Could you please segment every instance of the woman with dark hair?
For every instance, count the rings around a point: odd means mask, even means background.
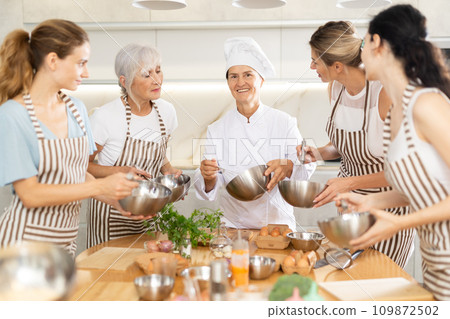
[[[311,47],[311,69],[315,70],[322,81],[329,83],[328,89],[330,102],[333,107],[326,128],[330,141],[327,145],[318,148],[306,147],[307,157],[306,162],[315,160],[318,154],[325,160],[340,159],[340,167],[338,176],[327,181],[327,188],[315,198],[315,207],[319,207],[332,201],[337,194],[351,191],[363,195],[376,193],[390,190],[383,171],[383,148],[382,135],[384,121],[389,108],[392,103],[379,81],[367,81],[361,59],[361,47],[362,39],[356,35],[356,31],[352,24],[346,21],[330,21],[316,30],[312,36],[309,43]],[[398,233],[394,238],[375,244],[373,248],[385,254],[404,269],[413,251],[413,243],[415,232],[411,229]],[[388,210],[392,214],[403,215],[408,213],[408,207],[398,207]],[[297,148],[301,154],[301,147]]]
[[[123,173],[96,180],[87,172],[89,154],[95,150],[86,110],[83,103],[62,93],[61,89],[76,90],[82,79],[88,77],[87,63],[90,55],[90,47],[87,33],[80,27],[70,21],[54,19],[42,22],[30,34],[23,30],[16,30],[7,35],[0,49],[0,77],[7,80],[0,81],[0,153],[2,157],[0,164],[0,186],[12,184],[13,200],[0,219],[0,248],[24,241],[37,241],[53,243],[64,248],[75,256],[81,200],[93,196],[118,206],[117,199],[128,196],[137,183],[127,180]],[[131,215],[122,211],[125,216]]]
[[[415,228],[419,236],[422,260],[424,286],[431,291],[437,300],[450,300],[450,137],[447,130],[450,119],[450,76],[439,49],[426,40],[425,17],[416,9],[409,5],[397,5],[379,13],[370,23],[362,55],[362,59],[365,65],[367,78],[380,80],[393,102],[393,106],[388,114],[384,129],[384,149],[386,178],[393,187],[392,191],[362,197],[351,193],[339,195],[335,200],[347,199],[353,207],[360,211],[371,209],[371,213],[377,217],[375,225],[359,238],[350,243],[357,249],[366,247],[395,235],[398,231]],[[380,209],[410,205],[412,213],[402,216],[388,214]]]

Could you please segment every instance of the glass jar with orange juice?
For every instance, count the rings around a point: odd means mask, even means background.
[[[238,230],[238,235],[237,239],[233,243],[232,247],[231,266],[231,270],[234,282],[236,288],[246,288],[249,283],[249,246],[248,241],[242,238],[241,235],[240,230]]]

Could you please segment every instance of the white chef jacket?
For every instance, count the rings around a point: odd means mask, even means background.
[[[258,229],[268,224],[287,224],[292,230],[296,230],[295,218],[293,214],[293,207],[283,200],[277,186],[269,193],[265,194],[257,200],[246,202],[235,199],[222,188],[238,174],[251,167],[258,165],[263,165],[274,159],[290,159],[295,164],[291,178],[302,180],[309,180],[316,167],[315,163],[300,165],[296,153],[296,146],[300,144],[302,139],[297,126],[297,120],[286,113],[261,104],[249,120],[235,109],[228,112],[224,115],[226,116],[208,126],[204,157],[208,159],[215,158],[221,168],[225,169],[224,174],[217,174],[217,181],[214,189],[207,193],[205,191],[205,184],[199,169],[196,170],[193,181],[197,196],[200,199],[212,201],[219,197],[221,208],[224,212],[224,221],[228,227]]]

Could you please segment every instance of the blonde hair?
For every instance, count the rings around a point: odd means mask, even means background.
[[[319,27],[312,35],[309,43],[311,47],[319,57],[323,60],[326,65],[330,66],[335,62],[339,62],[352,67],[357,67],[362,63],[361,58],[361,47],[362,39],[358,37],[355,29],[351,23],[347,21],[331,21]]]
[[[49,53],[54,52],[62,59],[71,54],[75,48],[89,41],[88,35],[81,27],[70,21],[58,19],[51,19],[41,23],[32,31],[31,36],[24,30],[14,30],[6,36],[0,48],[0,78],[7,79],[0,82],[0,104],[1,104],[23,92],[29,92],[34,75],[41,66],[45,58]]]

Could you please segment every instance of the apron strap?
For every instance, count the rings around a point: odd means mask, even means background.
[[[36,115],[32,102],[30,94],[23,94],[23,99],[30,118],[37,136],[38,140],[42,140],[45,139],[43,132]]]
[[[127,129],[126,136],[129,137],[131,136],[130,131],[131,114],[131,108],[129,105],[128,100],[128,96],[126,95],[122,95],[122,99],[125,104],[126,117]]]
[[[86,130],[85,125],[82,118],[70,97],[60,91],[58,93],[61,98],[69,108],[70,112],[71,111],[85,135],[87,134]]]
[[[332,110],[331,116],[331,120],[334,121],[335,117],[336,110],[339,102],[341,98],[343,92],[345,88],[342,84],[342,87],[337,98]]]
[[[362,129],[366,132],[368,131],[369,117],[369,109],[370,107],[368,102],[369,100],[369,96],[370,92],[369,87],[369,81],[366,81],[366,90],[364,106],[364,119]]]
[[[160,115],[158,108],[155,103],[155,105],[153,105],[154,108],[157,113],[160,126],[161,135],[164,136],[166,136],[167,132],[166,133],[166,128],[164,124],[164,121],[163,121],[161,116]]]
[[[403,123],[405,132],[406,142],[409,150],[413,150],[415,149],[412,137],[411,128],[407,116],[407,109],[414,91],[416,87],[412,81],[410,81],[406,87],[404,91],[402,100],[403,114],[404,118]]]
[[[387,114],[386,117],[383,128],[383,153],[385,158],[386,158],[390,143],[391,143],[391,130],[390,126],[391,120],[391,115],[392,105],[389,109]]]

